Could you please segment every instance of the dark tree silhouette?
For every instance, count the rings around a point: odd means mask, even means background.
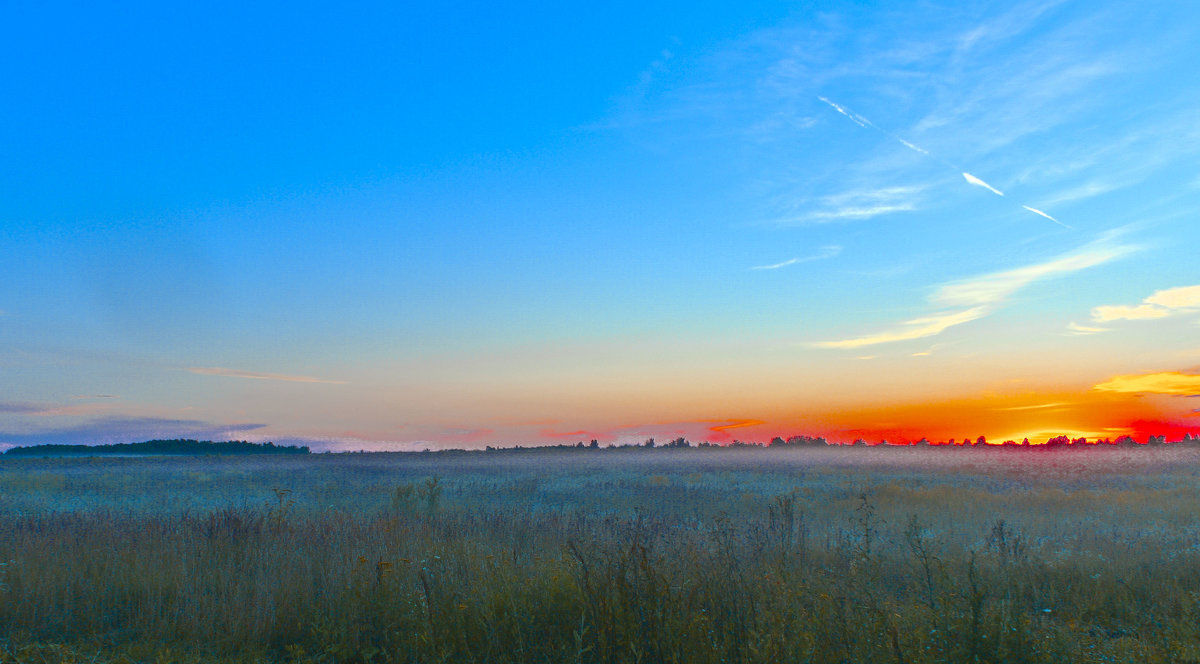
[[[150,455],[172,455],[177,456],[200,455],[292,454],[309,454],[308,446],[277,446],[270,442],[260,444],[246,441],[234,441],[218,442],[187,439],[172,439],[131,443],[92,445],[49,444],[10,448],[5,456],[55,457]]]

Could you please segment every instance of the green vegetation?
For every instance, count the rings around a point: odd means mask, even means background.
[[[547,454],[367,454],[242,457],[8,459],[0,466],[0,661],[534,662],[1200,662],[1200,488],[1200,449],[1170,445],[1150,449],[1103,448],[1082,454],[1066,449],[993,450],[829,447],[589,452]]]
[[[71,445],[53,444],[13,447],[4,454],[13,457],[65,457],[155,455],[199,455],[290,454],[309,454],[309,447],[277,446],[270,442],[260,444],[243,441],[212,442],[187,439],[173,439],[130,443],[91,445]]]

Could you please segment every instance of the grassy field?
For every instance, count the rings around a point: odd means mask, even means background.
[[[1178,445],[1153,448],[1022,449],[898,448],[623,450],[449,454],[352,454],[307,456],[0,460],[0,662],[215,661],[377,662],[1200,662],[1200,449]]]

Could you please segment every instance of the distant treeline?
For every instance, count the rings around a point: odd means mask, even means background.
[[[664,443],[656,442],[654,438],[650,438],[641,443],[634,443],[601,445],[596,438],[587,443],[562,444],[541,446],[486,447],[485,452],[548,452],[578,450],[631,449],[729,449],[766,448],[881,447],[894,447],[898,446],[927,447],[1021,448],[1025,447],[1048,448],[1140,447],[1183,444],[1200,445],[1200,434],[1184,434],[1179,441],[1168,442],[1165,436],[1149,436],[1146,442],[1140,442],[1131,436],[1126,435],[1113,439],[1109,438],[1091,439],[1060,436],[1040,442],[1006,440],[1002,443],[988,442],[984,436],[935,442],[925,439],[907,442],[892,442],[885,440],[868,442],[862,439],[849,443],[830,442],[825,437],[801,435],[784,438],[779,435],[767,443],[745,442],[737,440],[724,444],[705,442],[693,443],[682,437]],[[468,452],[468,450],[449,449],[440,452]]]
[[[1061,436],[1040,442],[1006,440],[1002,443],[989,442],[983,437],[935,442],[926,439],[905,442],[856,440],[851,443],[830,442],[825,437],[801,435],[785,438],[778,436],[766,443],[735,440],[725,444],[705,441],[694,443],[682,437],[665,442],[649,438],[640,443],[609,444],[603,445],[596,439],[563,444],[501,447],[488,445],[484,450],[452,448],[405,453],[448,455],[491,453],[549,453],[586,450],[696,450],[901,447],[936,447],[985,449],[1000,448],[1140,448],[1167,445],[1187,445],[1200,446],[1200,434],[1184,434],[1179,441],[1168,442],[1165,436],[1151,436],[1143,443],[1128,435],[1115,438],[1090,439]],[[254,443],[243,441],[214,442],[185,439],[172,439],[123,444],[87,445],[49,444],[10,448],[4,455],[10,457],[63,457],[176,455],[285,455],[310,454],[310,447],[276,445],[272,442]]]
[[[218,442],[187,439],[172,439],[131,443],[92,445],[72,445],[54,444],[14,447],[5,452],[5,456],[50,457],[113,456],[140,455],[247,455],[270,454],[309,454],[308,446],[276,446],[273,442],[255,443],[244,441],[232,441]]]

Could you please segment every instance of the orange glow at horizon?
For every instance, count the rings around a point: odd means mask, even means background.
[[[844,389],[822,389],[809,396],[800,391],[788,395],[784,389],[751,393],[740,392],[737,401],[709,397],[701,403],[663,405],[639,394],[619,400],[592,399],[574,416],[566,415],[557,403],[541,404],[535,409],[500,412],[484,420],[467,419],[425,428],[410,426],[411,437],[469,446],[583,443],[595,439],[606,445],[642,444],[651,438],[661,442],[683,438],[694,443],[727,444],[736,440],[764,444],[777,436],[786,439],[798,436],[822,437],[832,443],[847,444],[859,439],[872,443],[906,444],[926,440],[934,444],[984,439],[995,446],[1007,441],[1041,444],[1052,438],[1085,439],[1089,442],[1130,436],[1143,443],[1151,436],[1166,436],[1169,441],[1180,441],[1185,434],[1200,435],[1200,401],[1181,396],[1195,394],[1192,381],[1200,378],[1183,372],[1162,372],[1139,375],[1108,375],[1074,388],[1031,389],[1024,381],[993,382],[994,390],[967,397],[940,398],[926,394],[921,383],[902,396],[891,384],[871,393],[867,384],[850,398],[838,396]]]
[[[1097,389],[1081,393],[1028,393],[1013,395],[994,395],[927,403],[915,403],[848,409],[809,419],[797,418],[790,422],[790,435],[825,435],[831,442],[848,443],[860,438],[868,442],[885,441],[898,444],[911,443],[926,439],[933,443],[969,440],[984,436],[989,443],[999,444],[1008,439],[1019,443],[1028,438],[1031,444],[1044,444],[1048,439],[1064,435],[1072,439],[1085,438],[1091,442],[1129,435],[1143,441],[1151,435],[1177,440],[1185,434],[1200,431],[1200,421],[1188,422],[1195,414],[1181,408],[1178,398],[1102,391]]]
[[[999,445],[1007,441],[1040,445],[1053,438],[1085,439],[1090,443],[1130,436],[1143,443],[1151,436],[1165,436],[1170,441],[1180,441],[1185,434],[1200,435],[1200,415],[1192,411],[1190,400],[1176,395],[1178,377],[1190,378],[1185,374],[1167,373],[1136,377],[1117,376],[1088,389],[1076,391],[1030,391],[1012,394],[988,393],[969,398],[886,404],[838,409],[816,406],[792,409],[776,408],[754,417],[693,418],[637,423],[625,422],[615,427],[593,420],[578,428],[557,430],[541,427],[537,433],[543,441],[589,440],[637,442],[652,437],[665,440],[683,437],[691,441],[724,444],[737,440],[765,443],[775,437],[820,436],[832,443],[851,443],[860,438],[868,443],[910,444],[926,439],[932,444],[974,442],[982,435],[989,444]],[[1114,383],[1125,386],[1139,385],[1159,388],[1158,394],[1101,388]]]

